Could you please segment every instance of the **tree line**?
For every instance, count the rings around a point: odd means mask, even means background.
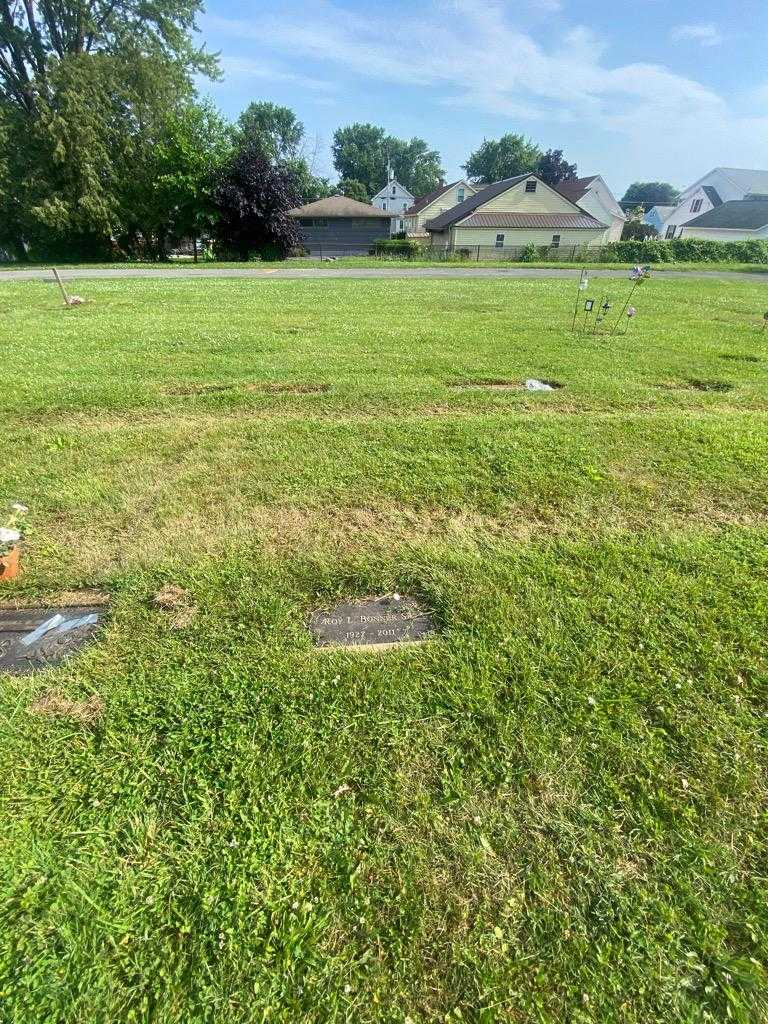
[[[218,59],[194,42],[195,18],[202,9],[202,0],[62,0],[54,4],[0,0],[0,249],[19,259],[136,257],[162,260],[181,239],[209,237],[224,251],[244,257],[253,252],[284,252],[297,242],[295,223],[286,214],[291,208],[338,192],[367,203],[386,183],[387,167],[416,197],[431,191],[445,180],[440,154],[421,139],[397,139],[378,126],[357,123],[337,129],[331,145],[338,184],[316,175],[307,154],[306,130],[291,109],[263,101],[252,103],[231,123],[209,102],[198,99],[193,76],[219,77]],[[557,150],[544,151],[521,135],[510,133],[497,140],[487,140],[466,160],[466,176],[481,184],[534,170],[552,185],[575,177],[578,169]]]

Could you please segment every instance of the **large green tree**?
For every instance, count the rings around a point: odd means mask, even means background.
[[[407,141],[388,135],[383,128],[369,124],[355,124],[337,129],[334,135],[332,149],[335,168],[342,180],[354,180],[362,183],[366,191],[368,200],[387,184],[387,168],[389,163],[397,180],[417,196],[430,191],[439,185],[444,176],[439,152],[430,149],[424,140],[417,138]]]
[[[140,162],[158,137],[169,114],[186,106],[193,94],[192,76],[196,73],[216,74],[216,60],[193,43],[194,17],[202,7],[201,0],[141,0],[0,0],[0,108],[11,154],[10,182],[0,195],[0,240],[22,252],[26,243],[41,251],[79,250],[83,256],[106,246],[122,231],[121,212],[128,179],[140,174]]]
[[[484,140],[480,147],[470,155],[464,168],[468,176],[478,183],[487,184],[530,172],[535,172],[543,155],[538,146],[532,141],[519,134],[509,133],[496,140]]]
[[[148,255],[161,259],[165,254],[168,243],[212,233],[216,218],[216,208],[213,196],[214,181],[218,171],[232,155],[233,135],[231,127],[211,104],[190,102],[178,111],[174,111],[159,123],[151,139],[145,136],[143,157],[127,181],[122,197],[121,219],[124,225],[126,249],[137,249],[139,236]]]
[[[270,159],[276,161],[291,160],[298,157],[305,133],[303,125],[290,108],[265,101],[257,101],[250,104],[239,116],[237,126],[244,140],[250,145],[254,145]]]
[[[251,102],[239,116],[236,128],[236,136],[238,145],[261,153],[274,164],[281,167],[290,173],[304,203],[326,197],[333,193],[328,180],[314,175],[303,152],[305,128],[290,108],[265,101]]]
[[[665,182],[635,182],[627,188],[621,202],[632,203],[638,203],[656,205],[675,205],[679,198],[680,192],[672,185]]]
[[[574,180],[577,176],[577,165],[568,163],[563,156],[563,150],[548,150],[540,156],[535,169],[540,178],[551,186],[556,186],[562,182]]]

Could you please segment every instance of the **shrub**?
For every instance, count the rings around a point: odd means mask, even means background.
[[[529,243],[524,246],[520,255],[520,260],[523,262],[534,262],[537,258],[537,249],[534,243]]]
[[[379,240],[374,243],[374,253],[377,255],[385,255],[400,256],[404,258],[412,258],[419,254],[421,247],[419,243],[412,239],[407,239],[393,238]]]

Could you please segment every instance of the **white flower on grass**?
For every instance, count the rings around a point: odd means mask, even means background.
[[[597,702],[595,698],[595,697],[590,695],[587,699],[587,703],[592,707],[596,706]]]

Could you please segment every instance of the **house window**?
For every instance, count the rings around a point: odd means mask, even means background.
[[[457,189],[457,203],[462,203],[465,199],[465,190],[464,186]]]
[[[525,190],[526,193],[536,193],[537,182],[535,179],[531,179],[526,181]]]
[[[561,238],[561,234],[554,234],[552,237],[551,247],[555,248],[559,247]]]
[[[392,198],[396,198],[396,186],[392,184],[391,194]]]
[[[502,233],[496,235],[495,247],[499,248],[503,248],[504,245],[505,235]]]
[[[676,225],[668,225],[665,236],[666,239],[673,239],[675,235]]]
[[[382,208],[385,212],[387,209],[387,202],[385,199],[382,204]]]
[[[701,210],[702,204],[702,199],[696,199],[692,201],[690,209],[693,214]]]
[[[324,218],[300,218],[299,221],[300,226],[305,227],[321,227],[323,228],[328,226],[328,221]]]

